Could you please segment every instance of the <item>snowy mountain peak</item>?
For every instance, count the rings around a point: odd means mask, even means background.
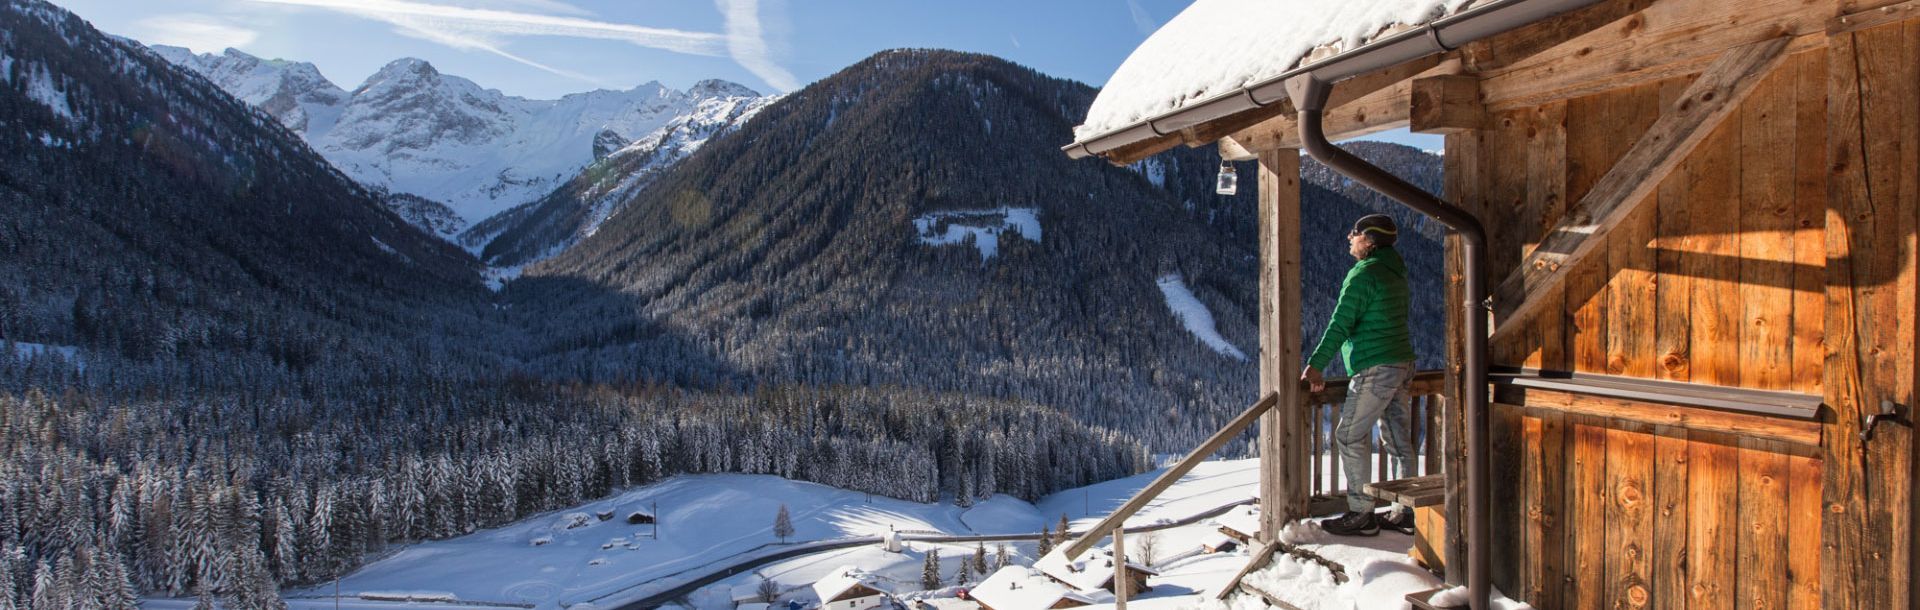
[[[161,45],[149,47],[170,62],[187,68],[201,75],[236,97],[263,110],[289,128],[300,133],[327,129],[339,115],[339,111],[349,94],[324,77],[312,63],[274,59],[263,59],[230,47],[220,54],[196,54],[187,48]]]
[[[705,79],[697,82],[686,92],[693,97],[700,98],[762,97],[760,93],[743,85],[720,79]]]
[[[459,222],[442,219],[429,228],[443,235],[454,225],[468,225],[549,194],[593,162],[645,141],[651,150],[672,139],[674,150],[660,159],[675,162],[725,125],[743,120],[751,101],[768,99],[743,86],[723,80],[705,80],[682,92],[652,81],[624,90],[597,90],[567,95],[557,100],[533,100],[507,95],[456,75],[444,74],[423,58],[401,58],[388,63],[349,93],[325,79],[311,63],[263,59],[232,49],[222,54],[197,54],[180,47],[153,46],[159,55],[202,74],[230,93],[270,113],[348,175],[373,188],[416,199],[393,198],[413,209],[435,201],[450,209]]]

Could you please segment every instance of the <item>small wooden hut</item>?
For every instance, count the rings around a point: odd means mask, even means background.
[[[1127,164],[1174,146],[1218,145],[1227,158],[1258,160],[1262,265],[1262,429],[1264,533],[1306,513],[1314,437],[1300,386],[1299,166],[1307,122],[1335,141],[1397,126],[1445,136],[1445,205],[1483,227],[1487,307],[1468,309],[1466,235],[1449,232],[1449,355],[1439,452],[1446,486],[1446,577],[1463,583],[1472,542],[1486,552],[1492,585],[1539,608],[1915,608],[1914,402],[1920,225],[1920,2],[1886,0],[1484,0],[1436,2],[1423,21],[1388,25],[1364,39],[1280,39],[1312,30],[1251,14],[1210,24],[1195,11],[1220,10],[1221,3],[1199,3],[1150,38],[1111,81],[1067,152]],[[1487,489],[1469,489],[1468,460],[1475,426],[1486,438]],[[1485,339],[1489,387],[1471,387],[1470,344]],[[1489,492],[1484,536],[1468,536],[1471,498]],[[1157,86],[1176,93],[1114,113],[1110,108]],[[1183,82],[1183,78],[1231,72],[1241,60],[1239,82]],[[1462,407],[1482,390],[1492,399],[1480,421]],[[1304,101],[1324,107],[1318,118],[1296,108]],[[1475,337],[1468,316],[1490,318]]]

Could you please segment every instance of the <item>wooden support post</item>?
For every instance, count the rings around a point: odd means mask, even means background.
[[[1112,552],[1114,556],[1114,590],[1116,598],[1115,610],[1126,610],[1131,591],[1127,571],[1127,557],[1124,545],[1124,528],[1117,528],[1112,531],[1113,543]]]
[[[1409,114],[1409,127],[1412,132],[1441,134],[1482,128],[1484,110],[1479,101],[1478,77],[1466,75],[1442,75],[1413,80]]]
[[[1263,416],[1260,433],[1262,522],[1258,540],[1269,543],[1284,523],[1308,516],[1307,505],[1312,432],[1306,428],[1302,386],[1297,377],[1302,366],[1300,204],[1299,151],[1292,149],[1279,149],[1260,153],[1259,195],[1261,339],[1260,377],[1262,394],[1277,394],[1276,407]]]
[[[1920,24],[1912,21],[1834,35],[1828,40],[1827,109],[1826,311],[1823,424],[1824,472],[1820,574],[1823,609],[1912,608],[1912,492],[1914,430],[1911,423],[1882,421],[1866,435],[1864,415],[1879,412],[1883,403],[1912,403],[1915,383],[1915,235],[1920,216],[1920,105]]]
[[[1779,37],[1731,49],[1712,64],[1682,95],[1671,112],[1662,115],[1562,219],[1492,294],[1499,320],[1492,341],[1497,344],[1523,326],[1545,300],[1542,296],[1560,286],[1578,263],[1601,248],[1612,229],[1648,201],[1659,184],[1751,93],[1779,61],[1790,39]]]

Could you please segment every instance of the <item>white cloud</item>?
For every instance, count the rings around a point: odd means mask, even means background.
[[[759,0],[714,0],[725,17],[728,51],[735,61],[779,91],[791,91],[799,87],[798,78],[774,61],[759,15]]]
[[[500,43],[484,35],[472,36],[464,36],[449,30],[437,30],[412,24],[405,16],[393,20],[395,31],[403,35],[417,38],[445,45],[457,49],[483,51],[534,68],[564,77],[605,87],[610,85],[601,79],[551,66],[514,54],[503,49]]]
[[[195,14],[156,15],[134,23],[134,35],[145,42],[186,47],[200,53],[217,53],[227,48],[238,48],[249,44],[258,38],[259,32],[217,17]]]
[[[1151,35],[1159,28],[1159,24],[1149,15],[1137,0],[1128,0],[1127,4],[1131,18],[1139,32],[1144,35]]]
[[[548,72],[591,82],[596,79],[537,62],[505,50],[505,37],[546,36],[614,40],[690,55],[728,56],[776,89],[786,92],[799,87],[798,79],[774,60],[759,13],[760,0],[714,0],[725,18],[725,34],[659,28],[587,19],[587,12],[560,0],[441,0],[460,4],[436,4],[406,0],[248,0],[252,2],[333,10],[391,24],[402,34],[461,49],[483,51]],[[507,10],[512,8],[546,11],[542,13]],[[546,13],[563,13],[576,16],[562,16]]]
[[[335,10],[390,23],[413,30],[469,40],[482,40],[489,36],[555,36],[625,41],[641,46],[694,55],[719,56],[726,52],[727,40],[719,34],[650,27],[542,14],[414,2],[403,0],[252,0],[264,3],[311,7]]]

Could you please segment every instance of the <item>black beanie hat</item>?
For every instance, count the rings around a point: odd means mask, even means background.
[[[1391,217],[1383,214],[1371,214],[1358,219],[1353,228],[1353,233],[1368,234],[1374,244],[1381,246],[1393,246],[1397,238],[1397,226]]]

